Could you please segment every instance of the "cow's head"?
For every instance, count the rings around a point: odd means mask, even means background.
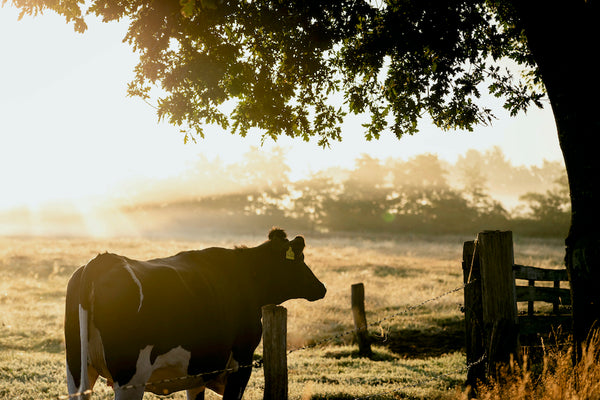
[[[273,303],[280,303],[287,300],[297,298],[302,298],[313,301],[323,298],[326,292],[326,288],[316,277],[307,265],[305,264],[303,251],[305,246],[305,242],[303,237],[297,235],[292,241],[288,240],[285,231],[275,228],[268,233],[269,241],[264,244],[265,250],[269,252],[267,269],[266,273],[270,275],[268,278],[269,284],[269,290],[277,300]]]

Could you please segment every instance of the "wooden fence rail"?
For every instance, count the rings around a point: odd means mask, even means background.
[[[547,332],[551,331],[553,327],[562,326],[569,326],[571,319],[571,315],[559,315],[562,311],[560,305],[567,306],[571,304],[570,290],[565,288],[560,288],[561,282],[568,282],[568,275],[566,269],[557,270],[540,268],[516,264],[512,267],[515,279],[526,280],[529,286],[524,286],[516,285],[516,290],[517,302],[528,302],[527,315],[519,315],[519,327],[521,335],[528,335]],[[535,315],[534,302],[544,302],[553,304],[552,315]],[[545,287],[535,286],[535,281],[542,282],[553,282],[553,287]]]

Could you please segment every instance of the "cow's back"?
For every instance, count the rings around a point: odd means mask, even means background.
[[[245,314],[242,308],[247,305],[231,292],[239,290],[235,281],[241,277],[233,275],[232,261],[227,251],[220,249],[208,249],[200,251],[186,252],[168,258],[145,261],[138,261],[111,254],[100,255],[84,269],[81,287],[91,295],[92,323],[99,333],[102,341],[107,369],[115,382],[128,382],[135,373],[140,352],[148,346],[152,346],[150,357],[151,364],[160,356],[179,346],[190,352],[189,373],[221,368],[227,362],[240,331],[248,331],[246,324],[239,318]]]

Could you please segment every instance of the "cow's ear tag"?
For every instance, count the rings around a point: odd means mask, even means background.
[[[286,259],[290,260],[294,260],[295,259],[295,255],[293,250],[291,246],[290,246],[287,251],[286,254]]]

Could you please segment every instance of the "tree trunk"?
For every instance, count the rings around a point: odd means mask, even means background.
[[[569,181],[572,209],[570,230],[566,242],[565,264],[569,274],[571,289],[573,316],[573,339],[577,349],[576,354],[580,354],[581,346],[587,339],[591,329],[600,319],[600,196],[600,147],[596,144],[600,134],[600,75],[597,68],[596,54],[600,35],[600,8],[598,0],[565,0],[561,2],[531,1],[514,0],[513,4],[527,39],[529,48],[538,66],[551,103]]]

